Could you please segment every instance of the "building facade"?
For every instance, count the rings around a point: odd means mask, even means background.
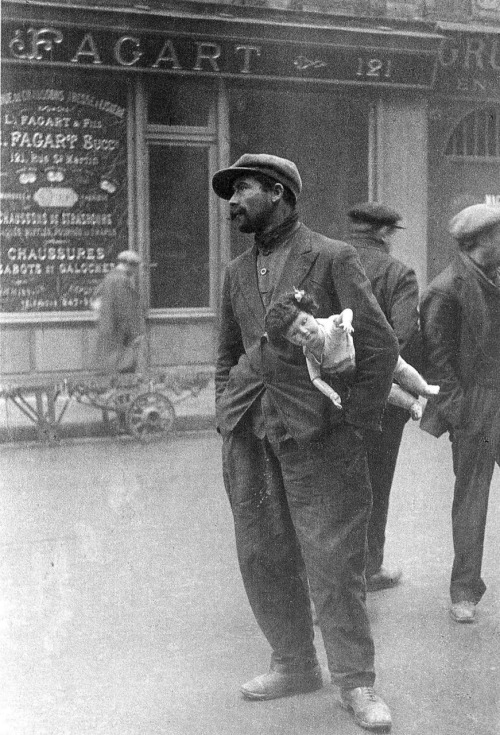
[[[230,229],[227,204],[211,193],[211,175],[245,152],[272,152],[296,161],[305,184],[300,216],[312,228],[341,239],[346,233],[346,211],[354,202],[369,199],[388,202],[403,214],[407,229],[398,236],[397,253],[415,268],[421,284],[445,266],[452,246],[445,229],[449,217],[468,203],[500,200],[500,1],[444,2],[329,1],[169,2],[162,0],[79,3],[2,1],[2,166],[1,215],[2,247],[0,264],[2,381],[37,375],[74,375],[92,370],[94,323],[89,297],[121,249],[134,248],[142,255],[141,294],[148,317],[149,365],[155,367],[213,364],[221,279],[227,261],[247,246],[248,240]]]

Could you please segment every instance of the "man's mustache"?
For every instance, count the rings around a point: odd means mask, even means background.
[[[240,208],[236,208],[238,209],[231,210],[229,219],[232,221],[233,220],[239,215],[241,214],[245,214],[244,210]]]

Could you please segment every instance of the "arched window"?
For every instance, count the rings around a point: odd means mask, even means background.
[[[448,142],[445,153],[447,157],[479,161],[500,161],[500,106],[493,106],[473,111],[461,120],[454,130]]]

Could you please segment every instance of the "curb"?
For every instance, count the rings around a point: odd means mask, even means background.
[[[89,438],[99,438],[104,437],[111,438],[118,436],[107,430],[103,421],[90,421],[83,423],[63,423],[58,428],[58,439]],[[215,430],[216,423],[214,415],[182,415],[176,417],[175,423],[171,433],[189,432],[196,431]],[[34,425],[21,425],[8,428],[4,427],[0,428],[0,444],[31,442],[44,443],[38,436],[37,430]]]

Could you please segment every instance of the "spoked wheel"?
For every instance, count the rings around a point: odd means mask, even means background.
[[[133,401],[133,396],[129,391],[117,389],[114,389],[112,394],[107,401],[107,407],[116,413],[115,414],[110,423],[112,431],[116,435],[122,435],[129,432],[128,413]]]
[[[154,438],[159,438],[169,432],[173,427],[175,419],[175,413],[174,408],[170,400],[162,394],[154,392],[140,394],[134,399],[127,411],[126,418],[127,426],[131,434],[142,441],[147,441]]]

